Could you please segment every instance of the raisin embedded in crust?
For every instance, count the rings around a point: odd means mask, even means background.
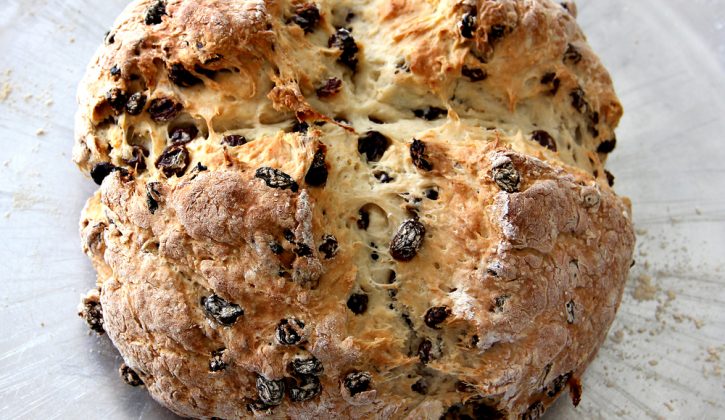
[[[520,181],[520,175],[511,162],[510,161],[502,164],[492,169],[492,176],[497,186],[502,190],[508,193],[514,193],[519,191]]]
[[[324,148],[319,148],[314,155],[312,162],[305,177],[305,184],[313,186],[323,186],[327,182],[328,174],[328,170],[326,162],[326,154]]]
[[[537,130],[532,133],[532,140],[536,141],[541,145],[555,152],[557,151],[557,146],[555,141],[553,137],[547,132],[543,130]]]
[[[139,115],[142,113],[147,101],[147,98],[145,94],[138,92],[130,96],[125,106],[126,113],[130,115],[135,116]]]
[[[79,314],[86,322],[90,329],[100,335],[104,334],[103,321],[103,310],[100,301],[86,299],[83,303],[83,309]]]
[[[162,16],[167,15],[166,8],[166,2],[163,0],[159,0],[151,6],[147,11],[145,16],[144,21],[146,25],[156,25],[162,23]]]
[[[363,314],[367,311],[369,298],[367,294],[361,293],[355,293],[349,297],[347,302],[347,306],[354,314],[359,315]]]
[[[318,7],[313,3],[306,3],[297,6],[291,20],[293,22],[302,28],[305,34],[312,33],[320,20],[320,13]]]
[[[102,162],[93,166],[90,173],[92,179],[97,185],[101,185],[103,181],[108,175],[117,169],[116,165],[106,162]]]
[[[285,319],[281,320],[276,329],[275,334],[278,343],[284,345],[294,345],[302,341],[302,333],[300,330],[304,329],[305,325],[302,321],[293,318],[291,319]]]
[[[224,145],[230,146],[231,147],[235,147],[243,145],[247,143],[247,139],[243,136],[239,135],[228,135],[224,137],[223,138],[221,143]]]
[[[606,140],[600,143],[598,147],[597,148],[597,152],[599,153],[606,154],[610,153],[615,150],[617,140],[615,139],[617,138],[611,138],[613,139]]]
[[[238,318],[244,315],[244,310],[239,305],[229,302],[217,295],[212,295],[208,297],[202,297],[200,301],[202,307],[207,316],[223,326],[231,326],[236,322]]]
[[[119,373],[124,382],[129,385],[135,387],[140,386],[144,384],[142,380],[138,374],[131,368],[124,363],[119,367]]]
[[[334,96],[339,93],[342,88],[342,81],[335,77],[334,77],[327,80],[324,85],[317,89],[316,93],[319,98],[328,98]]]
[[[283,380],[270,380],[261,375],[257,377],[256,386],[258,392],[258,396],[262,403],[267,405],[274,406],[281,404],[285,391],[285,385]]]
[[[429,363],[431,359],[432,343],[429,339],[425,338],[419,345],[417,354],[421,363],[425,364]]]
[[[170,134],[169,139],[172,144],[185,144],[190,142],[195,139],[199,135],[199,131],[197,127],[193,125],[188,126],[180,127],[175,128]]]
[[[464,13],[459,24],[460,35],[464,38],[469,39],[473,38],[476,30],[477,23],[477,19],[476,12],[475,8],[471,8],[468,12]]]
[[[472,82],[477,82],[485,80],[488,76],[486,71],[480,68],[476,68],[468,67],[464,65],[461,72],[463,76],[468,78]]]
[[[181,64],[176,63],[171,65],[168,70],[168,75],[171,82],[178,86],[183,87],[191,87],[204,82],[200,79],[195,76]]]
[[[227,368],[227,363],[223,361],[223,356],[226,349],[222,348],[217,350],[216,350],[211,353],[211,358],[209,362],[209,370],[212,372],[218,372],[223,370]]]
[[[107,92],[106,96],[106,100],[113,109],[117,111],[122,111],[124,108],[128,100],[128,96],[126,92],[118,88],[113,88]]]
[[[322,388],[319,378],[317,376],[309,375],[301,375],[299,383],[295,383],[289,387],[288,393],[291,401],[296,402],[302,402],[310,400],[321,394]]]

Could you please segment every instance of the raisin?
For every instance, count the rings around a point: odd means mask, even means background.
[[[235,147],[243,145],[247,143],[247,139],[244,136],[240,135],[236,135],[232,134],[234,135],[228,135],[224,137],[223,138],[221,143],[224,145],[230,146],[231,147]]]
[[[126,92],[118,88],[113,88],[106,93],[105,97],[108,103],[113,109],[117,111],[121,111],[124,109],[125,105],[128,100],[128,96]]]
[[[417,254],[423,242],[426,231],[425,226],[417,220],[411,219],[402,223],[390,244],[389,250],[391,255],[395,260],[405,262],[412,260]]]
[[[603,141],[597,148],[597,152],[599,153],[606,154],[613,152],[616,146],[617,141],[616,137],[612,138],[613,139]]]
[[[514,193],[519,191],[520,181],[520,176],[510,161],[509,161],[492,169],[492,176],[495,182],[500,189],[508,193]]]
[[[298,243],[294,251],[297,256],[302,257],[307,257],[313,255],[311,248],[307,245],[303,243]]]
[[[130,96],[130,97],[125,105],[125,109],[128,114],[134,116],[141,114],[146,104],[147,98],[143,93],[137,92]]]
[[[432,343],[429,339],[425,339],[419,344],[417,353],[421,363],[425,364],[429,363],[431,359]]]
[[[424,316],[424,321],[427,326],[431,328],[437,329],[439,324],[445,321],[451,313],[451,311],[448,307],[444,306],[440,306],[436,307],[432,307],[427,310]]]
[[[526,412],[522,416],[522,420],[536,420],[540,419],[543,415],[545,411],[545,407],[541,401],[536,401],[527,408]]]
[[[285,239],[289,242],[294,244],[296,242],[294,233],[289,229],[285,229],[283,232],[283,235]]]
[[[111,34],[110,31],[107,31],[104,38],[107,44],[110,45],[114,44],[115,42],[115,34]]]
[[[551,72],[543,75],[541,80],[541,84],[546,85],[550,85],[551,87],[549,91],[550,95],[556,95],[559,89],[560,85],[560,80],[555,73]]]
[[[305,177],[305,183],[312,186],[322,186],[326,183],[328,176],[328,170],[326,162],[325,148],[319,147],[314,156],[311,164]]]
[[[456,380],[455,387],[457,392],[466,393],[470,393],[476,391],[476,387],[472,384],[462,380],[458,380],[457,382]]]
[[[322,242],[318,249],[325,257],[325,259],[331,259],[337,254],[338,250],[338,243],[336,238],[332,235],[323,235]]]
[[[359,315],[363,314],[367,311],[369,298],[367,294],[361,293],[355,293],[350,296],[347,302],[347,306],[354,314]]]
[[[151,214],[154,214],[158,210],[159,206],[160,195],[159,188],[161,184],[158,182],[151,182],[146,185],[146,193],[147,191],[146,199],[147,205]]]
[[[192,73],[185,68],[182,64],[176,63],[171,65],[168,69],[168,76],[172,83],[178,86],[183,87],[191,87],[196,85],[202,83],[202,80],[197,77]]]
[[[134,169],[135,173],[139,174],[144,172],[147,168],[145,159],[148,154],[148,152],[141,147],[137,146],[132,146],[131,158],[124,161],[127,165]]]
[[[178,177],[182,176],[184,174],[189,163],[189,154],[184,145],[172,145],[167,147],[159,157],[156,162],[156,167],[162,171],[166,177],[170,177],[174,175]]]
[[[213,319],[218,323],[224,326],[230,326],[234,324],[238,318],[244,315],[244,310],[239,305],[229,302],[217,295],[213,294],[210,297],[201,297],[200,302],[205,313],[208,317]]]
[[[297,192],[299,188],[298,184],[288,175],[280,170],[268,167],[262,167],[256,170],[255,177],[264,181],[268,187],[280,189],[284,190],[289,189],[293,192]]]
[[[444,115],[447,114],[447,110],[442,108],[436,107],[426,107],[428,108],[413,110],[414,115],[418,118],[422,118],[428,121],[436,120],[440,118]]]
[[[476,82],[485,80],[488,76],[486,71],[482,69],[478,68],[471,68],[464,65],[462,68],[462,75],[467,78],[472,82]]]
[[[345,28],[340,28],[328,39],[328,47],[334,47],[342,51],[337,61],[350,68],[353,72],[356,71],[358,60],[357,54],[359,49],[350,31]]]
[[[502,312],[506,302],[510,297],[509,295],[502,295],[494,298],[494,304],[492,310],[494,313],[498,313]]]
[[[154,122],[167,122],[175,118],[183,108],[183,105],[168,98],[156,98],[151,101],[149,105],[148,112]]]
[[[460,33],[462,37],[469,39],[473,38],[476,30],[477,22],[477,18],[475,9],[464,14],[459,24]]]
[[[227,363],[223,361],[223,355],[226,350],[225,347],[211,352],[212,357],[209,362],[209,370],[212,372],[216,372],[221,371],[227,368]]]
[[[604,170],[607,180],[609,186],[612,187],[614,186],[615,178],[613,174],[607,170]]]
[[[310,355],[308,356],[298,356],[290,363],[290,367],[293,372],[298,375],[309,375],[318,376],[324,373],[324,366],[315,356]]]
[[[391,142],[389,138],[377,131],[369,131],[362,136],[358,138],[358,152],[361,154],[365,154],[368,162],[376,162],[380,161],[386,151],[390,147]]]
[[[295,14],[291,20],[303,29],[306,34],[314,31],[315,27],[320,19],[320,13],[317,7],[314,3],[306,3],[296,7]]]
[[[115,66],[112,66],[109,72],[111,73],[109,74],[115,78],[118,78],[121,74],[121,70],[119,66],[117,65],[113,65]]]
[[[273,241],[269,243],[270,249],[274,254],[279,255],[283,253],[284,252],[284,248],[278,243],[275,241]]]
[[[100,301],[94,301],[89,300],[84,302],[83,310],[79,315],[84,319],[91,330],[95,331],[98,335],[104,334],[104,329],[103,312],[102,307]]]
[[[317,89],[316,93],[319,98],[327,98],[335,95],[341,91],[342,85],[342,81],[335,77],[328,79],[323,86]]]
[[[571,377],[568,382],[569,388],[569,393],[573,404],[575,408],[580,404],[581,400],[582,392],[582,387],[581,383],[579,379],[574,377]]]
[[[411,387],[411,390],[422,395],[426,395],[428,392],[428,385],[424,378],[421,378],[415,382]]]
[[[124,382],[129,385],[135,387],[143,385],[143,382],[138,373],[124,363],[119,367],[119,373]]]
[[[343,382],[344,387],[348,390],[351,396],[367,391],[371,388],[372,378],[371,374],[367,372],[352,372],[347,374]]]
[[[191,125],[190,126],[180,127],[174,129],[170,134],[170,140],[171,144],[185,144],[190,142],[196,138],[199,133],[198,127]]]
[[[271,410],[272,406],[265,404],[261,400],[257,399],[246,404],[247,410],[253,413],[260,412],[264,412],[267,414],[271,414]],[[217,420],[223,420],[222,418]]]
[[[428,189],[424,192],[425,197],[433,201],[435,201],[439,199],[439,192],[436,190],[432,188]]]
[[[571,103],[576,110],[581,113],[585,113],[589,110],[589,105],[586,100],[584,91],[581,88],[577,88],[570,93]]]
[[[375,171],[373,174],[374,176],[379,182],[384,183],[389,183],[395,180],[392,178],[387,172],[383,171]]]
[[[546,395],[549,397],[554,397],[558,395],[566,386],[572,374],[571,372],[564,374],[559,376],[552,381],[550,385],[545,388]]]
[[[292,133],[293,132],[302,133],[307,132],[309,128],[309,124],[303,121],[302,122],[298,121],[296,121],[291,128]]]
[[[566,303],[566,305],[567,323],[572,324],[575,322],[575,304],[573,300],[571,300]]]
[[[289,397],[294,402],[301,402],[310,400],[321,394],[322,389],[320,381],[316,376],[310,375],[305,375],[301,377],[301,384],[296,384],[289,388]]]
[[[104,179],[114,171],[118,169],[116,166],[108,162],[101,162],[93,166],[90,173],[92,179],[97,185],[101,185]]]
[[[166,4],[164,0],[159,0],[148,9],[146,13],[144,21],[146,25],[154,25],[162,23],[162,16],[167,15],[166,10]]]
[[[555,152],[557,151],[557,146],[555,141],[553,137],[547,132],[543,130],[537,130],[532,133],[532,140],[536,141],[542,146],[547,148]]]
[[[422,170],[426,171],[430,171],[433,169],[433,165],[428,161],[428,156],[426,153],[426,147],[425,143],[417,139],[414,139],[410,147],[410,152],[413,163],[416,167]]]
[[[275,336],[278,342],[283,345],[294,345],[298,343],[302,340],[302,335],[298,330],[304,329],[305,325],[302,321],[293,318],[291,319],[285,319],[281,320],[276,329]]]
[[[270,380],[260,375],[257,377],[256,384],[259,398],[264,405],[275,406],[280,404],[284,396],[285,388],[284,380]]]
[[[362,230],[367,230],[369,226],[370,220],[369,216],[369,212],[363,209],[359,209],[359,217],[357,221],[357,227]]]
[[[568,44],[567,49],[564,54],[563,58],[564,62],[570,62],[574,64],[578,64],[582,59],[582,55],[576,47],[572,44]]]

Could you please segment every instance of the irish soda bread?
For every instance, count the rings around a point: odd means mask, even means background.
[[[98,272],[97,287],[84,298],[80,311],[95,331],[106,332],[123,356],[122,377],[132,384],[145,386],[155,399],[183,417],[230,418],[538,418],[567,388],[576,405],[581,394],[580,378],[613,321],[631,261],[634,239],[628,202],[613,193],[603,163],[615,144],[614,131],[622,112],[610,79],[577,26],[574,3],[545,0],[316,0],[144,0],[131,3],[110,31],[80,86],[74,161],[101,186],[81,213],[82,245]]]

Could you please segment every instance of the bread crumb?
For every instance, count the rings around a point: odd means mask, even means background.
[[[42,136],[46,134],[46,132],[44,128],[40,128],[36,130],[35,135],[38,136]]]
[[[654,300],[657,292],[658,291],[658,287],[652,284],[652,277],[645,274],[643,274],[638,277],[637,281],[637,285],[635,289],[632,294],[634,298],[638,301],[643,301]]]
[[[10,83],[9,82],[5,82],[0,90],[0,102],[4,102],[8,99],[12,92],[12,87]]]
[[[623,342],[624,336],[624,331],[622,330],[618,330],[612,335],[611,336],[611,340],[616,343],[619,344]]]
[[[675,411],[674,410],[674,409],[673,405],[668,402],[664,402],[665,407],[671,412]]]
[[[653,359],[654,360],[651,360],[647,363],[651,366],[656,366],[658,365],[658,361]]]

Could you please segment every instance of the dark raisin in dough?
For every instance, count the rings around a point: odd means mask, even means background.
[[[223,348],[213,351],[211,355],[212,356],[209,362],[209,370],[212,372],[218,372],[226,369],[227,365],[223,360],[223,355],[226,349]]]
[[[607,154],[612,152],[616,148],[616,144],[617,142],[616,138],[611,138],[613,139],[606,140],[599,144],[597,151],[598,153]]]
[[[159,157],[156,162],[156,167],[162,171],[166,177],[171,177],[175,175],[178,177],[183,176],[189,163],[190,157],[185,145],[172,145],[167,147]]]
[[[462,68],[462,75],[467,78],[472,82],[476,82],[485,80],[488,76],[486,71],[482,69],[478,68],[471,68],[464,65]]]
[[[429,162],[427,153],[426,152],[426,144],[418,139],[414,139],[410,147],[410,152],[413,163],[416,167],[422,170],[427,171],[431,171],[433,167],[432,163]]]
[[[115,165],[107,162],[100,162],[102,163],[95,164],[92,168],[90,174],[93,180],[97,185],[101,185],[104,179],[112,172],[117,169]]]
[[[545,407],[541,401],[536,401],[527,408],[526,412],[522,416],[522,420],[536,420],[540,419],[543,415],[545,411]]]
[[[168,70],[168,75],[171,82],[178,86],[183,87],[191,87],[202,83],[202,80],[197,77],[182,65],[177,63],[171,65]]]
[[[190,126],[180,127],[174,129],[170,134],[170,140],[171,144],[185,144],[190,142],[198,136],[199,132],[198,127],[191,125]]]
[[[363,230],[367,230],[369,226],[370,221],[369,216],[369,212],[363,209],[359,209],[359,217],[357,221],[357,225],[358,229]]]
[[[159,207],[159,203],[161,196],[159,189],[161,184],[158,182],[151,182],[146,185],[146,190],[147,194],[146,199],[147,205],[151,214],[155,214]]]
[[[104,334],[103,321],[103,312],[101,304],[99,301],[88,301],[84,303],[84,308],[81,314],[86,322],[90,329],[94,331],[100,335]]]
[[[183,105],[168,98],[156,98],[151,101],[149,105],[148,112],[154,122],[168,122],[175,118],[178,114],[183,109]]]
[[[326,98],[331,97],[339,93],[342,88],[342,81],[335,77],[334,77],[327,80],[324,85],[317,89],[316,93],[319,98]]]
[[[298,184],[288,175],[280,170],[269,167],[262,167],[256,170],[255,177],[264,181],[267,186],[271,188],[275,188],[284,190],[289,189],[294,192],[297,192],[299,188]]]
[[[137,92],[130,96],[125,106],[125,110],[129,115],[136,116],[141,114],[146,104],[147,98],[143,93]]]
[[[344,386],[349,392],[351,396],[353,396],[359,393],[367,391],[371,389],[372,381],[372,377],[370,373],[366,372],[350,372],[345,378],[343,382]]]
[[[363,314],[367,311],[369,298],[367,294],[361,293],[355,293],[350,296],[347,302],[347,306],[354,314],[359,315]]]
[[[135,387],[143,385],[143,382],[138,373],[124,363],[119,367],[119,373],[124,382],[129,385]]]
[[[547,132],[543,130],[537,130],[532,133],[532,140],[536,141],[541,145],[555,152],[557,151],[557,146],[555,141],[553,137]]]
[[[418,356],[421,363],[425,364],[429,363],[431,359],[432,343],[429,339],[425,339],[418,345]]]
[[[227,135],[229,136],[225,136],[222,140],[222,144],[225,145],[232,147],[235,147],[243,145],[247,143],[247,139],[243,136],[239,135]]]
[[[119,111],[123,110],[128,100],[128,96],[126,92],[118,88],[113,88],[106,93],[106,99],[108,103],[114,110]]]
[[[309,169],[305,177],[305,183],[311,186],[323,186],[327,182],[328,174],[328,170],[326,162],[326,153],[324,148],[319,148],[315,154]]]
[[[422,245],[426,230],[424,225],[417,220],[412,219],[403,222],[391,242],[389,249],[391,255],[395,260],[405,262],[412,260],[417,254]]]
[[[369,131],[362,136],[358,138],[358,152],[365,155],[368,162],[376,162],[380,161],[384,154],[390,146],[391,142],[389,138],[377,131]]]
[[[358,63],[358,56],[357,56],[359,49],[350,31],[345,28],[338,28],[335,34],[330,37],[328,41],[328,47],[334,47],[342,51],[337,61],[354,71],[356,71]]]
[[[322,242],[318,249],[325,257],[325,259],[331,259],[335,257],[338,251],[338,242],[334,235],[323,235]]]
[[[442,117],[447,114],[447,110],[442,108],[436,107],[428,107],[424,109],[419,109],[413,110],[414,115],[418,118],[422,118],[428,121],[436,120]]]
[[[294,385],[289,388],[289,396],[291,401],[296,402],[302,402],[310,400],[321,394],[322,388],[319,378],[312,375],[304,375],[300,377],[300,383]]]
[[[308,356],[299,356],[293,359],[294,360],[290,363],[290,367],[293,372],[298,375],[311,375],[318,376],[324,373],[324,366],[315,356],[310,355]]]
[[[426,395],[428,391],[428,387],[427,382],[422,378],[417,381],[411,386],[411,390],[422,395]]]
[[[469,39],[473,38],[476,30],[477,22],[477,18],[475,8],[463,15],[461,20],[459,24],[460,33],[463,38]]]
[[[320,12],[315,3],[305,3],[297,6],[291,20],[293,22],[302,28],[306,34],[313,32],[320,18]]]
[[[432,307],[427,310],[424,316],[424,321],[427,326],[431,328],[437,329],[439,325],[446,320],[451,313],[451,311],[448,307],[444,306],[439,306],[435,307]]]

